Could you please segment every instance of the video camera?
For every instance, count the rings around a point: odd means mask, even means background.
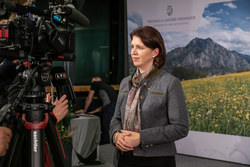
[[[9,0],[0,0],[0,21],[7,15],[15,15],[14,19],[0,24],[0,56],[10,60],[18,59],[20,63],[18,72],[14,80],[8,89],[8,103],[3,106],[0,111],[0,126],[6,126],[11,128],[13,136],[8,150],[1,165],[6,167],[21,166],[27,166],[44,167],[48,163],[45,144],[45,137],[47,141],[56,167],[66,167],[66,162],[67,158],[63,150],[59,135],[55,128],[56,120],[52,113],[53,105],[45,101],[47,83],[51,80],[57,91],[58,97],[67,94],[67,99],[73,103],[72,107],[77,107],[75,94],[74,94],[70,80],[67,76],[63,68],[51,68],[52,61],[75,61],[75,56],[74,52],[75,44],[75,23],[83,26],[87,26],[89,22],[85,16],[75,8],[72,0],[49,0],[49,9],[43,10],[36,7],[36,2],[32,0],[28,0],[28,5],[19,4]]]
[[[11,13],[16,13],[16,17],[11,21],[5,24],[0,24],[0,49],[1,57],[4,57],[8,59],[28,59],[58,61],[75,61],[75,56],[74,52],[75,48],[75,33],[74,29],[76,23],[82,26],[86,26],[89,24],[89,20],[79,11],[74,6],[72,0],[49,0],[49,9],[42,10],[36,7],[36,1],[31,1],[26,5],[21,5],[9,0],[0,0],[0,19]]]
[[[88,18],[84,16],[81,12],[76,9],[75,5],[80,5],[80,1],[66,0],[39,0],[40,4],[48,2],[48,8],[43,10],[36,7],[39,1],[31,0],[27,0],[27,4],[23,5],[10,0],[0,0],[0,20],[4,19],[4,17],[14,16],[14,18],[9,20],[5,23],[0,24],[0,56],[9,60],[13,60],[17,59],[21,62],[26,62],[26,65],[19,69],[19,77],[24,79],[31,74],[31,69],[38,69],[34,77],[37,80],[32,83],[43,87],[48,84],[50,77],[48,76],[52,68],[46,68],[50,66],[52,61],[75,61],[75,24],[79,24],[81,26],[87,26],[89,22]],[[58,96],[60,99],[60,95],[67,94],[67,98],[71,101],[73,106],[77,105],[76,98],[73,92],[73,89],[69,77],[58,78],[53,76],[60,76],[58,75],[66,76],[65,71],[58,70],[62,68],[55,68],[52,72],[52,84],[56,87]],[[38,89],[40,93],[36,93],[36,99],[40,94],[43,98],[45,94],[42,87],[42,89]],[[35,89],[26,89],[34,94]],[[26,92],[25,95],[33,97],[33,96]],[[13,86],[13,90],[18,88]],[[18,79],[18,83],[22,83]],[[61,83],[56,85],[53,83],[57,83]]]

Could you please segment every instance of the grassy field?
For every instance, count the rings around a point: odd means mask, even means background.
[[[243,72],[241,73],[236,73],[232,74],[200,79],[182,81],[182,85],[185,93],[189,117],[190,125],[190,130],[217,133],[236,135],[243,136],[250,136],[250,72]]]

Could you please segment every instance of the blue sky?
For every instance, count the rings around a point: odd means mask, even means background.
[[[164,39],[165,39],[167,51],[171,50],[178,47],[182,47],[187,45],[189,41],[196,37],[203,38],[208,38],[208,37],[212,39],[219,44],[230,50],[236,50],[237,52],[250,55],[250,0],[234,0],[230,2],[225,2],[209,4],[205,7],[203,15],[199,26],[196,30],[192,31],[180,32],[172,32],[162,33]]]
[[[249,26],[250,20],[250,10],[249,12],[250,5],[250,1],[248,0],[236,0],[238,1],[234,1],[225,3],[217,3],[208,5],[206,9],[203,14],[203,17],[208,17],[217,18],[220,23],[223,27],[225,29],[232,30],[236,28],[241,28],[242,30],[249,31],[250,29],[250,24]]]

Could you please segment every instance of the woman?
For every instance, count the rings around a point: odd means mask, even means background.
[[[176,149],[174,141],[187,136],[189,128],[188,122],[188,118],[183,90],[179,80],[162,69],[165,63],[166,55],[166,51],[163,40],[159,32],[152,27],[146,26],[144,27],[139,27],[130,34],[131,40],[131,55],[133,63],[137,68],[135,73],[123,79],[121,83],[115,112],[110,125],[110,133],[111,139],[118,150],[116,158],[116,166],[121,167],[175,167],[175,159]]]

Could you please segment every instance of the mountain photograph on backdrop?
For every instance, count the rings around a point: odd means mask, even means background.
[[[189,42],[186,46],[177,48],[167,53],[167,63],[165,68],[181,80],[181,81],[185,94],[189,117],[190,125],[191,130],[215,133],[229,134],[231,135],[250,136],[250,97],[250,56],[245,54],[238,53],[237,51],[232,51],[216,43],[210,38],[205,39],[195,38]]]
[[[250,12],[249,8],[250,4],[250,0],[213,0],[214,3],[210,3],[205,6],[198,27],[194,30],[187,29],[182,31],[160,31],[165,43],[167,53],[166,64],[163,68],[181,80],[185,95],[189,118],[190,130],[213,133],[217,133],[250,137],[250,25]],[[136,28],[143,25],[143,20],[146,19],[143,12],[139,12],[129,11],[127,15],[128,17],[128,47],[130,44],[129,33]],[[129,68],[130,72],[135,70],[130,59]],[[200,1],[191,0],[196,3],[203,3]],[[175,8],[172,9],[175,13]]]
[[[204,39],[198,38],[194,38],[184,47],[179,47],[167,53],[167,62],[165,68],[170,72],[171,72],[180,79],[183,80],[189,79],[200,78],[211,76],[226,74],[234,73],[235,72],[250,71],[250,56],[245,54],[238,53],[237,51],[232,51],[220,45],[215,42],[210,38]],[[197,76],[189,76],[186,74],[188,70],[192,70],[190,69],[196,70],[200,74]]]
[[[185,93],[190,123],[190,130],[243,136],[250,136],[250,26],[250,12],[247,8],[250,4],[249,0],[238,0],[236,1],[208,4],[204,11],[198,28],[194,31],[172,32],[162,32],[167,50],[167,61],[165,69],[180,79]]]

